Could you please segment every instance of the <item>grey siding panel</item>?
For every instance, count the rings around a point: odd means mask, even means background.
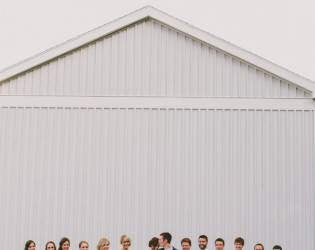
[[[172,96],[181,97],[186,96],[193,97],[210,96],[225,97],[252,97],[311,98],[311,93],[299,88],[247,63],[190,37],[152,20],[148,20],[129,27],[107,37],[100,39],[85,46],[20,75],[0,85],[0,95],[36,95],[125,96]]]
[[[199,234],[208,234],[210,243],[218,236],[225,238],[228,249],[233,247],[233,238],[240,236],[245,237],[247,246],[252,246],[257,242],[263,242],[267,249],[278,242],[286,249],[314,249],[314,111],[284,110],[211,110],[173,109],[45,108],[2,108],[0,110],[0,205],[2,222],[0,226],[1,240],[0,249],[18,249],[30,238],[35,240],[39,249],[44,247],[44,243],[52,239],[56,242],[63,236],[70,237],[73,249],[83,239],[89,241],[91,249],[95,248],[98,240],[104,236],[110,238],[112,249],[117,249],[120,235],[126,233],[131,236],[134,249],[144,249],[149,239],[163,231],[173,232],[175,246],[179,246],[180,239],[189,235],[195,242]]]

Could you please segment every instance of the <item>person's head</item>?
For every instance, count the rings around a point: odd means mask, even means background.
[[[131,245],[131,241],[130,237],[126,235],[122,235],[120,238],[120,243],[123,247],[123,249],[128,249]]]
[[[181,241],[182,250],[190,250],[191,246],[191,240],[188,238],[183,238]]]
[[[164,247],[166,245],[171,243],[172,238],[171,234],[167,232],[164,232],[160,234],[159,243],[160,246]]]
[[[59,245],[59,246],[58,250],[69,250],[70,246],[70,240],[68,238],[64,237],[60,240]]]
[[[258,243],[254,246],[254,250],[264,250],[264,246],[260,243]]]
[[[110,245],[110,241],[106,238],[101,238],[99,241],[98,246],[97,244],[97,249],[100,250],[108,250]]]
[[[81,241],[79,244],[79,249],[82,250],[88,250],[89,246],[87,242],[85,241]]]
[[[159,247],[159,239],[157,237],[153,237],[149,242],[148,246],[149,246],[151,250],[157,250]]]
[[[282,247],[278,245],[275,245],[273,248],[273,250],[282,250]]]
[[[200,235],[198,240],[198,244],[200,249],[206,249],[208,243],[208,239],[206,235]]]
[[[225,244],[223,239],[221,238],[217,238],[215,241],[215,249],[218,250],[222,250],[224,248],[224,244]]]
[[[56,247],[54,242],[52,241],[50,241],[46,243],[45,250],[56,250]]]
[[[235,249],[240,250],[244,247],[244,239],[240,237],[239,237],[235,239],[234,243]]]
[[[32,240],[28,240],[25,244],[25,250],[35,250],[36,245],[34,241]]]

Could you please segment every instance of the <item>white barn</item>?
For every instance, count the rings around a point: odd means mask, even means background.
[[[102,236],[111,240],[111,249],[119,249],[119,235],[128,234],[132,240],[132,249],[146,249],[149,239],[164,231],[172,232],[174,246],[180,247],[181,238],[190,237],[196,250],[198,235],[208,235],[210,249],[216,237],[225,238],[227,249],[232,249],[234,240],[238,236],[245,238],[245,249],[252,249],[255,243],[262,242],[267,250],[277,243],[285,249],[315,249],[315,228],[314,207],[315,203],[314,140],[315,83],[297,75],[151,7],[141,9],[0,72],[0,236],[0,249],[22,249],[26,240],[33,239],[41,250],[49,239],[58,242],[64,235],[71,239],[71,249],[76,249],[79,240],[87,240],[93,250]]]

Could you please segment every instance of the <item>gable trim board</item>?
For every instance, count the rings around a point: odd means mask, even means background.
[[[149,6],[139,10],[93,30],[48,50],[10,67],[0,71],[0,84],[18,75],[50,61],[86,45],[116,32],[134,24],[149,19],[158,22],[201,42],[220,51],[225,54],[244,61],[250,65],[269,73],[295,86],[312,93],[313,98],[315,98],[315,83],[311,81],[272,63],[262,58],[225,41],[180,20]]]

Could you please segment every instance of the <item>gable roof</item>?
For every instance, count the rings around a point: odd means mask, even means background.
[[[136,23],[148,19],[155,20],[196,39],[226,53],[243,60],[254,66],[270,73],[296,86],[312,92],[313,98],[315,98],[315,82],[311,81],[285,69],[249,52],[219,38],[213,35],[199,29],[180,20],[156,9],[150,6],[148,6],[141,9],[95,29],[70,40],[12,66],[0,71],[0,84],[9,79],[17,75],[27,71],[49,61],[101,38],[109,35]]]

